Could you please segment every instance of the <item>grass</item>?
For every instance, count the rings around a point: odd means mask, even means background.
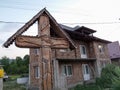
[[[25,86],[24,85],[20,85],[15,82],[17,81],[7,81],[3,83],[3,90],[26,90]]]
[[[21,77],[19,76],[21,75],[11,75],[9,79],[7,81],[3,82],[3,90],[26,90],[25,85],[21,85],[16,83],[17,78]]]
[[[21,77],[21,75],[10,75],[9,79],[12,80],[16,80],[16,79]]]

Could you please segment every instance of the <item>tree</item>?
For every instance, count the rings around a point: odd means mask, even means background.
[[[3,66],[5,72],[8,72],[9,64],[9,58],[5,56],[3,58],[2,56],[1,63],[1,64],[5,66]]]
[[[112,64],[107,65],[105,68],[103,68],[101,73],[101,77],[96,80],[97,85],[101,87],[102,88],[111,88],[111,90],[120,90],[120,67]]]
[[[10,60],[9,58],[5,56],[3,57],[2,58],[0,61],[3,66],[4,64],[4,67],[3,67],[6,73],[9,74],[25,74],[29,72],[29,55],[25,55],[23,58],[23,59],[20,57],[16,57],[16,59],[11,61]]]
[[[29,55],[25,55],[23,58],[24,66],[24,73],[28,73],[29,71]]]
[[[9,71],[8,74],[17,74],[18,72],[18,67],[15,60],[11,62],[9,66],[9,70],[8,68]]]
[[[16,57],[16,63],[18,67],[22,66],[23,64],[22,58],[20,57]]]

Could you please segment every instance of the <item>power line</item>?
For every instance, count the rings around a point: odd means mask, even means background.
[[[13,9],[25,10],[34,11],[40,11],[41,9],[40,7],[39,9],[33,8],[28,8],[16,6],[12,6],[0,5],[0,8],[4,8]],[[93,16],[91,15],[78,12],[77,14],[79,14],[83,16],[83,15],[89,17],[95,17],[97,16]],[[51,10],[54,12],[62,12],[58,10],[53,9],[55,10]],[[74,13],[72,12],[71,11],[71,9],[69,13],[68,11],[67,9],[67,14],[70,13]],[[18,5],[25,5],[23,4],[15,4]],[[40,2],[43,3],[46,7],[47,5],[46,6],[44,2]],[[63,12],[66,13],[66,11]],[[33,4],[32,6],[34,6]],[[101,16],[100,18],[102,18]],[[85,24],[87,24],[86,22]],[[19,3],[19,2],[18,1],[18,3]],[[62,11],[63,11],[63,10],[62,9]],[[84,24],[84,23],[83,22],[83,24]],[[94,24],[94,23],[93,22],[93,24]]]
[[[11,6],[13,7],[9,6],[2,6],[0,5],[1,8],[4,8],[15,9],[28,10],[32,11],[30,10],[38,11],[38,9],[33,9],[27,8],[15,7]]]
[[[93,22],[89,23],[83,22],[79,23],[75,22],[77,23],[60,23],[63,24],[72,24],[70,25],[74,24],[72,25],[77,24],[120,24],[120,22]],[[11,23],[20,24],[25,24],[25,22],[18,22],[6,21],[0,21],[0,23],[9,23],[13,24]]]
[[[15,5],[17,4],[18,5],[26,5],[24,6],[29,5],[41,5],[37,3],[24,2],[19,1],[21,2],[18,1],[9,1],[11,2],[7,1],[7,3],[5,0],[1,3],[6,3],[4,4],[9,3],[10,4],[11,3]],[[41,2],[40,1],[40,3],[41,3]]]
[[[88,23],[84,22],[86,23],[60,23],[63,24],[72,24],[70,25],[75,24],[120,24],[120,22],[97,22],[93,23],[95,22]]]
[[[9,23],[13,24],[11,23],[20,24],[25,24],[25,22],[13,22],[9,21],[11,22],[7,21],[0,21],[0,23]]]

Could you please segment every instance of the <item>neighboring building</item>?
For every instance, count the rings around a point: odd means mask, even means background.
[[[89,28],[83,26],[81,27],[77,26],[72,28],[64,25],[58,24],[55,20],[46,9],[43,9],[29,21],[20,29],[12,36],[5,42],[4,46],[7,47],[11,44],[16,40],[17,36],[22,35],[22,33],[28,29],[31,25],[37,21],[40,16],[44,14],[46,16],[50,19],[50,37],[54,37],[58,38],[59,37],[66,38],[67,41],[69,41],[70,47],[67,49],[51,49],[52,53],[51,54],[51,65],[52,71],[51,69],[52,75],[52,87],[56,90],[59,88],[61,88],[61,90],[63,90],[63,88],[68,88],[73,86],[79,83],[84,83],[82,82],[92,80],[94,79],[99,76],[100,76],[101,70],[106,64],[111,63],[108,53],[108,50],[107,45],[109,42],[109,41],[98,38],[92,35],[96,32],[96,31]],[[40,88],[42,81],[41,77],[43,74],[41,71],[40,63],[41,65],[40,59],[43,58],[41,52],[41,48],[30,48],[30,86],[34,86]],[[46,61],[48,60],[43,59],[44,61],[44,66],[41,68],[47,68]],[[40,31],[38,29],[38,35]],[[46,77],[45,75],[44,78]]]
[[[120,46],[118,41],[110,43],[109,42],[108,47],[109,55],[111,59],[111,61],[113,64],[120,65]]]

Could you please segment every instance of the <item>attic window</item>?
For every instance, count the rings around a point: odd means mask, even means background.
[[[93,34],[89,34],[89,36],[93,36]]]
[[[98,45],[99,52],[102,53],[104,52],[104,48],[103,45]]]
[[[69,49],[61,49],[58,51],[63,52],[69,52],[71,50]]]

